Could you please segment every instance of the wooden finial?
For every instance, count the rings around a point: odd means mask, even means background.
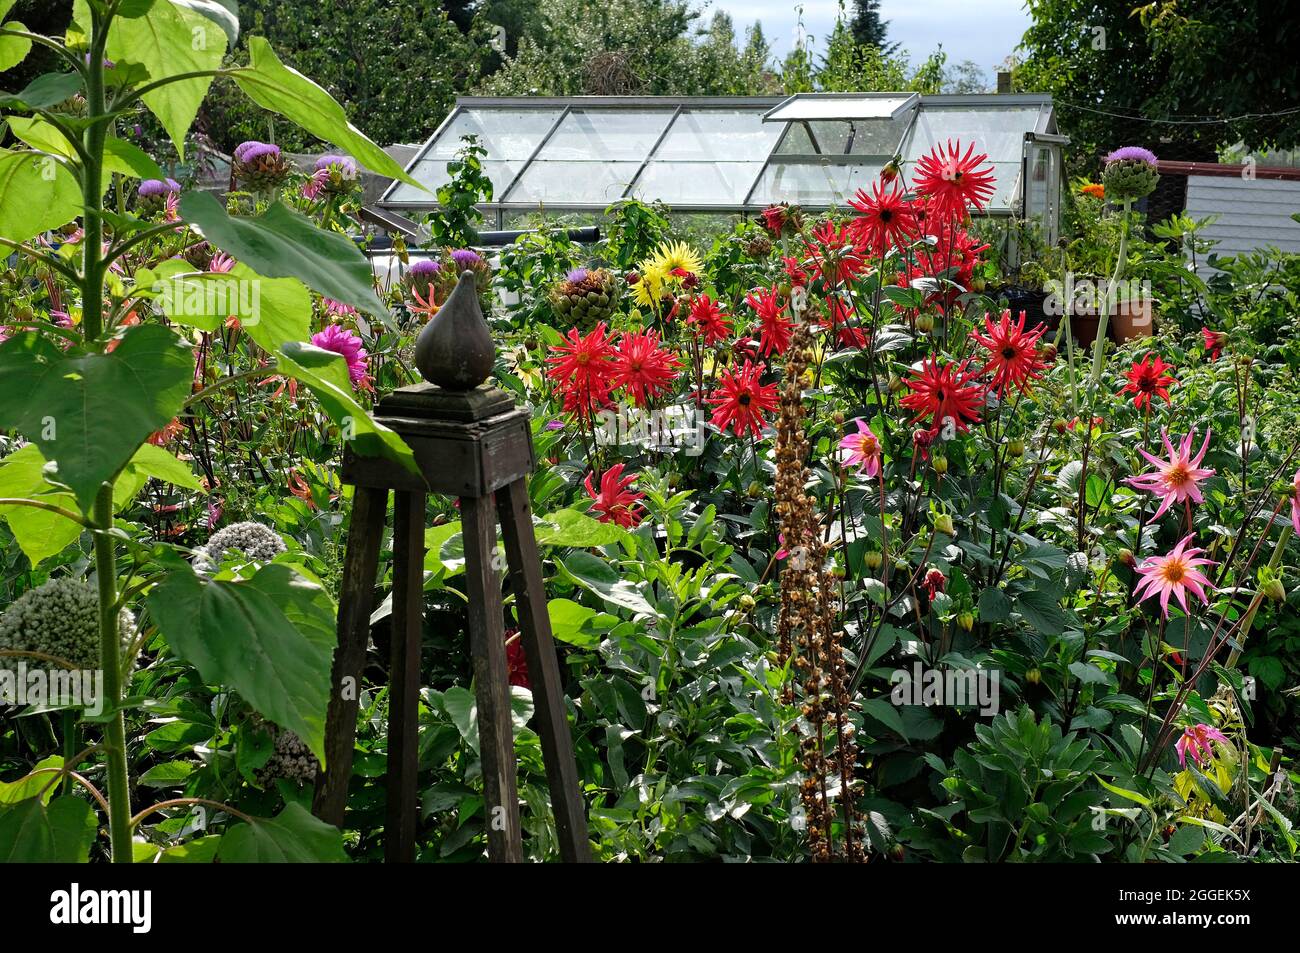
[[[467,270],[462,272],[454,289],[445,302],[418,335],[415,352],[416,366],[425,380],[448,391],[461,392],[471,391],[486,380],[492,371],[495,359],[495,348],[479,304],[474,272]]]

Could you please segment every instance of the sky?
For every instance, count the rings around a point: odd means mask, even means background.
[[[1031,22],[1023,0],[882,0],[881,17],[888,23],[888,39],[902,44],[913,64],[918,64],[942,42],[950,64],[969,59],[982,66],[991,81],[997,66],[1010,54]],[[739,37],[754,20],[761,20],[765,34],[779,56],[786,54],[795,39],[798,20],[795,5],[802,5],[804,30],[819,42],[829,33],[839,8],[838,0],[717,0],[712,0],[708,10],[723,9],[732,16]],[[851,11],[851,0],[845,2]]]

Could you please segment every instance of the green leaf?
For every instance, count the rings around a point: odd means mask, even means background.
[[[115,18],[109,32],[107,52],[110,59],[139,63],[148,69],[151,82],[193,72],[219,70],[226,51],[226,35],[203,15],[168,2],[155,3],[143,16],[132,18]],[[143,101],[167,131],[180,156],[184,159],[184,141],[214,77],[203,76],[167,84],[145,94]]]
[[[575,551],[565,558],[556,560],[565,575],[574,583],[593,592],[609,603],[642,614],[653,614],[654,610],[634,584],[621,578],[618,572],[607,562],[585,551]]]
[[[980,594],[978,602],[979,616],[980,620],[989,623],[1006,622],[1010,617],[1011,603],[1005,593],[996,588],[986,588]]]
[[[296,733],[323,763],[324,720],[329,697],[335,618],[334,606],[325,591],[284,564],[264,565],[250,580],[204,580],[187,567],[171,571],[147,598],[148,609],[168,643],[177,654],[196,667],[206,683],[233,687],[259,712],[278,726]]]
[[[0,516],[5,519],[20,548],[34,567],[48,558],[61,552],[80,536],[83,529],[81,525],[57,513],[22,505],[0,506]],[[0,497],[9,498],[36,499],[76,512],[79,508],[73,494],[56,490],[45,478],[43,472],[47,462],[35,444],[28,444],[0,461]]]
[[[569,599],[555,598],[548,602],[547,609],[553,636],[560,641],[584,648],[593,648],[600,643],[600,634],[582,631],[585,623],[596,616],[595,611]]]
[[[155,765],[140,776],[138,783],[147,787],[162,788],[182,787],[195,770],[193,764],[187,761],[173,761]]]
[[[301,381],[309,387],[329,416],[341,427],[352,434],[349,441],[357,453],[367,456],[384,456],[419,474],[411,449],[396,433],[374,420],[354,398],[344,358],[340,355],[302,342],[289,342],[281,346],[278,370],[283,374]]]
[[[334,143],[348,152],[357,162],[381,176],[397,179],[422,189],[422,185],[409,176],[399,164],[349,122],[343,108],[319,85],[281,62],[265,38],[252,36],[248,38],[250,65],[233,71],[234,80],[257,105],[286,117],[316,137]]]
[[[20,64],[31,51],[32,41],[24,37],[8,35],[0,35],[0,72],[6,71]],[[30,33],[25,25],[18,21],[12,21],[5,24],[3,28]]]
[[[81,213],[82,197],[77,180],[65,166],[54,158],[37,153],[0,149],[0,237],[13,242],[25,242],[44,232],[61,226],[73,220]]]
[[[44,759],[35,765],[29,774],[12,782],[0,782],[0,806],[12,806],[28,799],[40,796],[43,802],[47,804],[59,789],[57,774],[42,769],[63,767],[64,761],[61,756],[54,755]]]
[[[372,268],[355,244],[342,235],[317,228],[310,220],[279,202],[273,203],[262,215],[255,217],[231,217],[215,196],[205,192],[189,192],[180,199],[179,209],[181,217],[196,228],[211,242],[258,274],[269,278],[294,277],[322,295],[376,315],[386,314],[385,306],[374,293]]]
[[[142,478],[141,484],[150,477],[180,488],[203,492],[203,486],[188,466],[164,448],[145,442],[136,452],[125,470]]]
[[[427,528],[425,534],[425,554],[424,567],[426,571],[433,573],[443,573],[445,578],[464,571],[463,542],[460,546],[459,558],[450,563],[444,560],[442,550],[444,545],[454,537],[459,540],[461,532],[461,522],[458,520]]]
[[[66,357],[50,344],[32,344],[33,334],[18,335],[0,346],[0,376],[9,377],[9,386],[0,392],[0,425],[16,428],[38,446],[46,459],[57,464],[57,481],[71,488],[83,511],[88,511],[101,484],[119,473],[150,434],[168,424],[181,409],[192,388],[194,361],[192,351],[169,329],[156,325],[139,325],[128,329],[114,352]]]
[[[602,522],[574,509],[564,509],[541,518],[541,525],[536,527],[538,544],[582,548],[592,548],[619,542],[628,536],[627,532],[616,524]]]
[[[187,8],[215,22],[226,34],[228,43],[232,48],[238,39],[240,28],[237,3],[233,0],[171,0],[175,5]]]
[[[75,73],[49,73],[41,75],[32,81],[18,94],[0,94],[0,105],[34,109],[47,108],[66,101],[82,89],[81,74]]]
[[[142,150],[130,142],[116,137],[109,137],[105,143],[105,170],[136,178],[165,180],[167,176],[158,164]]]
[[[1147,798],[1139,793],[1110,784],[1099,776],[1094,775],[1096,779],[1107,791],[1148,808],[1151,808],[1151,801]]]
[[[1047,636],[1060,635],[1068,621],[1068,617],[1057,601],[1050,595],[1038,590],[1029,590],[1017,596],[1015,600],[1015,607],[1027,623],[1041,634]]]
[[[301,863],[346,862],[341,831],[313,816],[305,807],[291,801],[275,819],[255,818],[232,827],[222,838],[217,853],[217,861],[224,863]]]
[[[77,157],[75,148],[58,128],[41,117],[27,117],[9,116],[7,121],[15,137],[35,150],[69,159]]]
[[[0,813],[0,863],[86,863],[96,834],[96,818],[88,802],[78,797],[62,796],[50,801],[48,805],[34,797]]]
[[[0,0],[0,21],[3,21],[8,15],[16,4],[18,0]]]

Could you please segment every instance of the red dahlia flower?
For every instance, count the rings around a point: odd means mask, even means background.
[[[984,370],[993,374],[991,387],[1001,398],[1012,385],[1022,391],[1026,389],[1030,381],[1039,377],[1046,363],[1038,350],[1038,342],[1045,330],[1045,324],[1040,324],[1029,332],[1023,331],[1027,315],[1021,310],[1018,322],[1012,325],[1009,310],[1003,310],[998,323],[994,324],[987,313],[985,320],[987,335],[982,335],[976,330],[971,330],[970,337],[988,350],[989,358]]]
[[[805,243],[811,259],[810,270],[814,277],[823,278],[830,286],[850,281],[867,268],[867,262],[848,225],[838,227],[827,219],[812,231],[813,242]]]
[[[783,354],[788,347],[793,334],[793,323],[784,316],[784,306],[776,288],[770,289],[756,289],[748,295],[746,301],[759,317],[760,323],[761,355],[767,356],[773,353]]]
[[[739,369],[732,368],[722,372],[718,390],[706,400],[715,407],[711,420],[712,424],[722,430],[730,426],[736,436],[743,436],[746,431],[761,439],[763,426],[767,423],[764,413],[776,411],[778,401],[776,384],[763,385],[759,382],[763,368],[746,360]]]
[[[1125,375],[1128,383],[1120,390],[1120,394],[1133,393],[1135,408],[1150,407],[1152,396],[1158,396],[1171,403],[1168,388],[1178,382],[1167,372],[1173,369],[1172,365],[1165,364],[1160,356],[1147,354],[1141,362],[1134,363]]]
[[[908,244],[918,234],[919,228],[910,204],[904,197],[903,191],[896,186],[886,191],[880,183],[873,183],[871,195],[860,188],[848,204],[861,213],[850,225],[857,243],[866,249],[874,258],[881,258],[890,251]]]
[[[930,211],[943,221],[951,217],[962,218],[967,214],[968,207],[981,211],[994,193],[993,167],[979,168],[988,158],[986,154],[975,155],[973,142],[963,156],[959,143],[949,140],[946,145],[940,144],[929,154],[921,158],[916,165],[913,182],[916,193],[931,197]]]
[[[680,363],[672,353],[661,349],[658,332],[652,331],[623,333],[610,365],[612,387],[624,387],[637,406],[644,406],[649,400],[670,388]]]
[[[624,464],[619,463],[612,466],[602,474],[599,480],[599,492],[593,484],[594,473],[588,473],[583,484],[593,501],[591,508],[601,522],[613,522],[625,528],[632,528],[639,524],[645,512],[638,504],[645,494],[630,491],[629,487],[637,480],[637,475],[623,476]]]
[[[907,383],[911,392],[900,399],[901,405],[917,412],[912,424],[929,417],[931,433],[938,433],[948,419],[958,431],[965,432],[969,430],[968,424],[980,422],[980,406],[986,389],[976,381],[979,372],[968,369],[970,358],[957,363],[948,363],[940,367],[934,357],[928,357]]]
[[[1202,328],[1202,332],[1205,350],[1209,353],[1211,359],[1216,361],[1220,358],[1223,348],[1227,345],[1228,336],[1226,332],[1212,330],[1208,328]]]
[[[723,314],[720,305],[705,294],[701,294],[692,301],[686,323],[692,326],[695,332],[701,336],[705,345],[713,345],[725,340],[729,337],[732,331],[731,324],[727,316]]]
[[[566,410],[585,416],[589,416],[595,406],[603,406],[613,385],[612,379],[614,348],[606,333],[606,325],[602,321],[585,336],[581,336],[576,328],[571,328],[567,335],[567,343],[554,347],[546,362],[550,365],[547,375],[563,393]]]

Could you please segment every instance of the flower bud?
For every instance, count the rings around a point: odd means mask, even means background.
[[[942,476],[948,471],[948,461],[945,455],[939,453],[935,453],[932,458],[932,465],[935,473]]]
[[[921,314],[916,318],[915,325],[917,330],[927,334],[932,332],[934,328],[934,319],[932,315],[926,314]]]
[[[972,631],[975,619],[974,615],[971,611],[967,610],[958,614],[957,618],[957,622],[960,628],[967,632]]]
[[[1041,674],[1038,668],[1034,667],[1026,671],[1025,675],[1025,679],[1028,683],[1036,685],[1041,682]]]
[[[1053,428],[1057,434],[1064,434],[1068,428],[1068,424],[1064,418],[1057,417],[1053,423]]]
[[[1122,548],[1119,553],[1118,557],[1120,562],[1131,569],[1136,567],[1136,558],[1130,549],[1126,548]]]
[[[950,537],[955,535],[955,527],[951,515],[945,513],[941,513],[935,517],[933,525],[936,532]]]
[[[872,571],[879,570],[883,562],[883,554],[878,551],[872,550],[867,552],[864,557],[864,562],[867,568]]]
[[[1011,456],[1017,458],[1023,456],[1025,449],[1024,441],[1017,439],[1012,439],[1008,445],[1008,450]]]
[[[1274,577],[1263,583],[1261,590],[1266,597],[1275,602],[1281,602],[1285,601],[1287,594],[1283,584],[1280,579]]]

